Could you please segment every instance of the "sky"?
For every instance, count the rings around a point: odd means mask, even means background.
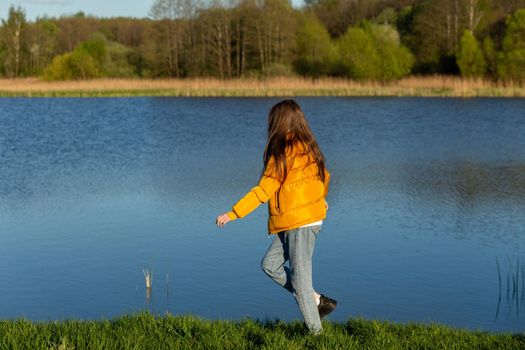
[[[154,0],[6,0],[0,1],[0,18],[7,18],[8,9],[11,5],[20,6],[26,11],[26,18],[31,21],[37,17],[46,15],[51,16],[59,16],[63,14],[73,14],[82,11],[87,14],[102,17],[115,17],[119,16],[140,18],[147,17]],[[303,0],[292,0],[295,7],[300,6]]]
[[[7,17],[8,9],[11,5],[20,6],[26,11],[27,20],[33,20],[38,16],[42,16],[46,14],[49,16],[59,16],[63,14],[73,14],[82,11],[88,14],[104,17],[112,17],[121,16],[142,18],[148,16],[153,0],[8,0],[0,1],[0,15],[3,19]]]

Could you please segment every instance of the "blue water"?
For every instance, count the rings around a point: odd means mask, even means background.
[[[34,320],[74,318],[101,319],[147,309],[158,313],[193,314],[212,319],[277,318],[288,320],[301,318],[294,298],[263,274],[258,264],[272,240],[266,233],[266,206],[220,230],[214,226],[215,217],[228,209],[257,182],[261,169],[268,111],[279,99],[251,98],[108,98],[104,99],[0,99],[0,318],[25,317]],[[317,240],[314,257],[314,282],[317,290],[338,300],[338,309],[328,318],[339,322],[351,317],[397,321],[438,322],[458,327],[496,331],[524,331],[525,325],[525,99],[298,98],[325,154],[332,179],[328,200],[330,211]],[[153,289],[147,296],[142,268],[153,270]]]

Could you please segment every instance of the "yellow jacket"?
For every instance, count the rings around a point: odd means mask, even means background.
[[[324,184],[317,176],[317,166],[315,162],[302,152],[303,146],[296,146],[288,150],[286,159],[288,170],[286,179],[281,183],[277,178],[273,157],[269,162],[258,185],[253,188],[233,206],[232,211],[228,212],[228,217],[232,220],[246,216],[263,203],[269,201],[268,209],[269,213],[268,229],[270,233],[277,233],[285,230],[289,230],[324,219],[326,215],[326,207],[325,198],[327,194],[330,177],[329,171],[325,171],[325,179]]]

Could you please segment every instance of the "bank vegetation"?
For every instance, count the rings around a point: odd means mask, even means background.
[[[286,322],[274,320],[211,321],[191,316],[156,316],[146,313],[120,317],[112,320],[90,321],[72,320],[56,322],[33,322],[25,320],[7,321],[0,321],[0,349],[54,349],[67,350],[158,349],[325,349],[329,350],[340,349],[397,349],[485,349],[512,350],[525,348],[525,334],[495,334],[486,332],[455,329],[437,324],[398,324],[381,321],[372,321],[353,319],[340,323],[323,321],[324,332],[319,336],[306,334],[301,321]]]

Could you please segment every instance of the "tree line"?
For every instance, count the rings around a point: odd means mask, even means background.
[[[73,79],[89,79],[99,77],[141,77],[148,78],[171,77],[214,77],[223,78],[299,75],[315,77],[336,76],[358,79],[386,80],[397,79],[410,74],[449,74],[505,80],[525,80],[525,0],[306,0],[305,5],[298,9],[293,8],[288,0],[213,0],[154,0],[148,18],[97,18],[80,12],[74,15],[57,17],[41,17],[29,22],[22,7],[11,7],[0,28],[0,76],[11,78],[40,76],[50,80]]]

